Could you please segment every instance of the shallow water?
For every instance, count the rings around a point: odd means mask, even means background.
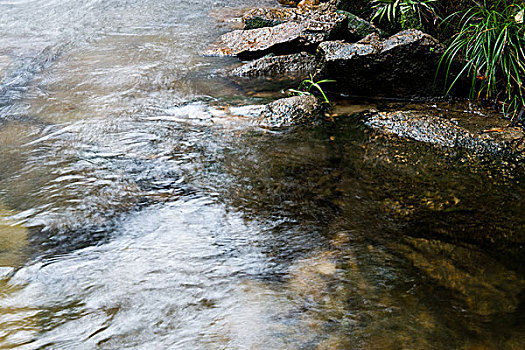
[[[234,106],[264,102],[221,76],[220,71],[238,62],[234,59],[200,57],[200,50],[235,23],[239,8],[277,3],[254,1],[93,1],[0,1],[0,297],[0,348],[49,349],[520,349],[525,347],[524,176],[521,165],[455,150],[446,150],[375,134],[364,127],[359,114],[347,115],[325,125],[286,130],[267,130]],[[346,111],[367,109],[357,104]]]

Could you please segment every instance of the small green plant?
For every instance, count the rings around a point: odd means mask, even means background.
[[[373,0],[373,7],[374,13],[372,20],[378,19],[379,23],[386,17],[387,21],[391,23],[398,23],[404,29],[416,27],[422,27],[424,22],[431,22],[437,18],[436,12],[432,4],[438,0]]]
[[[470,9],[463,13],[460,30],[453,38],[452,42],[443,55],[440,65],[445,64],[447,77],[455,60],[459,59],[464,63],[460,72],[448,87],[448,93],[463,75],[471,78],[470,98],[493,100],[500,105],[504,114],[514,120],[523,110],[525,103],[525,93],[523,83],[525,79],[525,28],[523,24],[523,15],[525,11],[525,6],[522,0],[500,0],[492,1],[484,0],[483,3],[478,2]]]
[[[331,104],[325,93],[321,87],[320,84],[326,83],[335,82],[335,80],[330,80],[326,79],[315,82],[313,77],[310,73],[310,79],[306,79],[302,81],[299,85],[297,89],[289,89],[288,91],[293,95],[313,95],[312,88],[315,88],[321,95],[324,103]]]

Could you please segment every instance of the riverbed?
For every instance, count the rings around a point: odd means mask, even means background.
[[[278,5],[275,1],[59,0],[13,0],[0,2],[0,348],[39,349],[525,349],[524,167],[510,159],[438,147],[378,133],[364,126],[362,110],[388,108],[377,102],[347,101],[344,114],[321,125],[282,129],[265,128],[257,119],[239,112],[239,106],[265,104],[274,93],[253,92],[224,77],[221,71],[238,65],[238,59],[202,57],[200,51],[236,24],[243,8]]]

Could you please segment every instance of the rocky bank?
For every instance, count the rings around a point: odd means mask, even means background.
[[[348,1],[284,0],[278,2],[287,7],[250,9],[242,17],[243,29],[231,31],[223,35],[202,53],[209,56],[234,56],[244,60],[242,64],[225,73],[240,86],[261,78],[267,81],[280,81],[283,76],[299,81],[311,75],[315,81],[323,79],[334,79],[335,83],[323,85],[324,89],[336,96],[372,96],[376,98],[411,100],[425,100],[442,97],[445,75],[436,80],[436,73],[444,48],[437,39],[416,29],[402,31],[388,37],[371,23],[357,16],[364,13],[356,10],[367,6],[356,4],[350,6]],[[459,125],[458,121],[439,114],[407,110],[369,114],[365,123],[368,127],[403,137],[447,147],[463,147],[483,153],[523,155],[525,151],[523,128],[507,126],[508,122],[490,113],[484,113],[484,122]],[[273,126],[290,126],[321,119],[327,108],[318,107],[310,95],[283,99],[267,105],[263,117]],[[466,92],[466,85],[460,82],[454,93],[460,96]],[[480,130],[473,125],[487,124],[493,125]]]

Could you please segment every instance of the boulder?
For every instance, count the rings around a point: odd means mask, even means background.
[[[315,96],[307,95],[302,96],[294,96],[277,100],[267,105],[261,115],[261,117],[266,125],[274,127],[279,127],[306,124],[311,124],[323,117],[324,107]]]
[[[285,54],[303,51],[308,51],[313,52],[319,43],[326,40],[336,40],[342,38],[346,24],[346,16],[334,12],[329,13],[315,13],[304,20],[299,22],[288,22],[269,27],[260,28],[248,30],[238,30],[224,34],[217,42],[206,49],[203,54],[209,56],[237,56],[240,58],[254,58],[261,57],[269,53]]]
[[[247,63],[231,71],[231,75],[241,77],[279,76],[308,77],[309,73],[314,73],[317,66],[316,56],[304,52],[295,54],[278,56],[266,56],[256,60]]]
[[[381,39],[378,34],[374,33],[356,43],[347,43],[339,41],[329,41],[321,43],[318,48],[318,54],[320,62],[320,69],[316,75],[317,79],[329,78],[337,80],[336,87],[339,92],[352,95],[360,95],[367,94],[379,96],[402,97],[421,97],[443,95],[443,83],[439,81],[434,84],[436,70],[443,52],[443,48],[436,39],[420,31],[411,29],[399,33],[385,40]]]
[[[464,126],[452,120],[427,113],[412,111],[396,111],[394,112],[381,112],[371,115],[364,123],[373,128],[402,137],[447,147],[459,147],[469,149],[479,153],[484,153],[508,155],[525,155],[525,132],[520,128],[505,127],[485,130],[476,130],[472,127]]]

